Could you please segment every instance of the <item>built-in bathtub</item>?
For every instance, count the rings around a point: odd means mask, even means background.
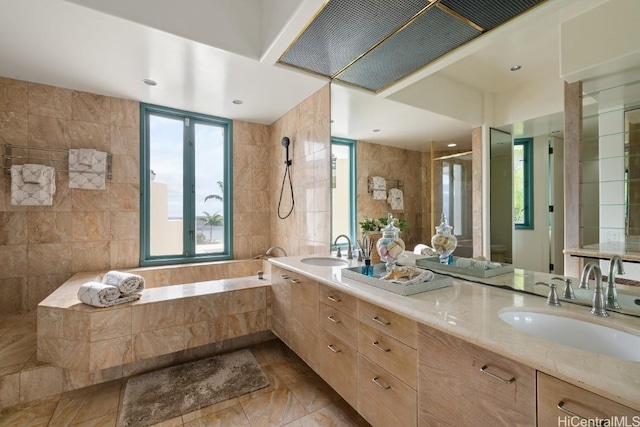
[[[140,300],[107,308],[97,308],[78,302],[77,289],[87,281],[100,281],[105,272],[77,273],[39,304],[37,310],[37,356],[39,361],[76,372],[92,373],[233,339],[269,331],[269,276],[259,280],[256,271],[269,267],[260,260],[241,260],[237,261],[130,269],[123,270],[144,276],[146,284]]]

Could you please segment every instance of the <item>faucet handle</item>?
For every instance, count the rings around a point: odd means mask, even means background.
[[[336,256],[339,258],[343,257],[342,256],[340,247],[338,245],[337,250]]]
[[[550,280],[559,280],[564,282],[565,283],[565,287],[563,293],[563,298],[572,300],[576,299],[574,291],[572,285],[572,279],[568,278],[556,277],[554,277]]]
[[[562,304],[560,304],[557,292],[557,285],[553,283],[549,284],[548,284],[544,282],[536,282],[535,285],[542,285],[546,286],[550,288],[550,291],[547,297],[546,304],[552,306],[559,306]]]

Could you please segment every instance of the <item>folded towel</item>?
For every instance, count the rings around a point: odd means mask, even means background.
[[[93,162],[89,165],[81,163],[81,151],[86,149],[69,149],[69,188],[75,188],[93,190],[102,190],[106,189],[106,183],[105,179],[107,167],[107,153],[93,150]]]
[[[386,190],[386,179],[383,177],[378,176],[374,176],[373,178],[372,176],[372,190]]]
[[[40,184],[25,183],[23,179],[23,165],[13,165],[11,168],[11,204],[25,206],[53,206],[53,196],[56,190],[55,181],[55,168],[43,165],[42,179]]]
[[[77,295],[79,300],[84,303],[87,304],[100,307],[107,307],[114,304],[121,296],[120,290],[115,286],[108,285],[97,282],[87,282],[80,286]]]
[[[43,178],[43,174],[45,170],[45,166],[36,164],[26,164],[22,166],[22,174],[23,182],[29,184],[42,184]]]
[[[435,276],[433,272],[428,270],[423,270],[420,274],[410,279],[400,278],[389,280],[393,283],[407,285],[411,285],[429,281],[434,280]]]
[[[455,264],[457,267],[474,269],[479,270],[487,270],[502,267],[502,264],[488,261],[484,261],[478,260],[471,258],[456,258]]]
[[[108,271],[102,279],[102,283],[109,285],[116,286],[124,296],[135,294],[141,292],[144,288],[145,282],[143,277],[141,276],[129,273],[117,271]]]
[[[94,158],[95,156],[96,150],[90,149],[79,149],[77,150],[78,160],[78,164],[81,165],[88,166],[92,166],[94,162]]]
[[[373,199],[376,200],[386,200],[387,198],[387,194],[386,190],[373,190]]]
[[[403,194],[402,190],[395,188],[389,189],[389,195],[387,201],[390,205],[392,210],[404,210],[403,198]]]

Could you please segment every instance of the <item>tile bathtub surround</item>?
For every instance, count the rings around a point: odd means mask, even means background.
[[[206,277],[221,277],[216,274],[206,276],[206,270],[220,273],[219,268],[228,267],[225,276],[230,275],[229,271],[242,272],[247,268],[257,269],[263,261],[251,260],[246,262],[210,263],[193,267],[168,267],[169,277],[182,277],[181,283],[189,282],[182,273],[197,278],[195,282],[147,288],[138,302],[107,308],[95,308],[78,302],[76,294],[79,286],[89,280],[100,280],[101,273],[78,273],[38,305],[37,313],[38,360],[65,369],[83,372],[94,372],[173,353],[232,338],[240,337],[268,330],[267,290],[268,282],[253,276],[207,280]],[[161,268],[142,268],[130,270],[144,275],[150,271],[160,278]],[[248,264],[248,268],[239,265]]]

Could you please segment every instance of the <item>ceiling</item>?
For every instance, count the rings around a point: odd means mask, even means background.
[[[325,0],[185,0],[178,2],[151,0],[19,0],[0,0],[0,76],[64,87],[256,123],[271,124],[304,99],[328,83],[329,79],[278,65],[277,61],[323,6]],[[434,142],[443,145],[453,142],[469,144],[471,128],[489,122],[511,132],[543,134],[562,126],[561,79],[559,71],[559,22],[606,0],[548,0],[531,11],[447,54],[423,68],[376,94],[344,86],[332,89],[333,132],[337,136],[366,140],[424,151]],[[504,113],[500,107],[517,93],[529,90],[535,106],[517,115]],[[141,82],[146,78],[157,80],[157,86],[150,87]],[[508,71],[515,63],[523,66],[519,72]],[[552,88],[548,99],[539,88]]]

